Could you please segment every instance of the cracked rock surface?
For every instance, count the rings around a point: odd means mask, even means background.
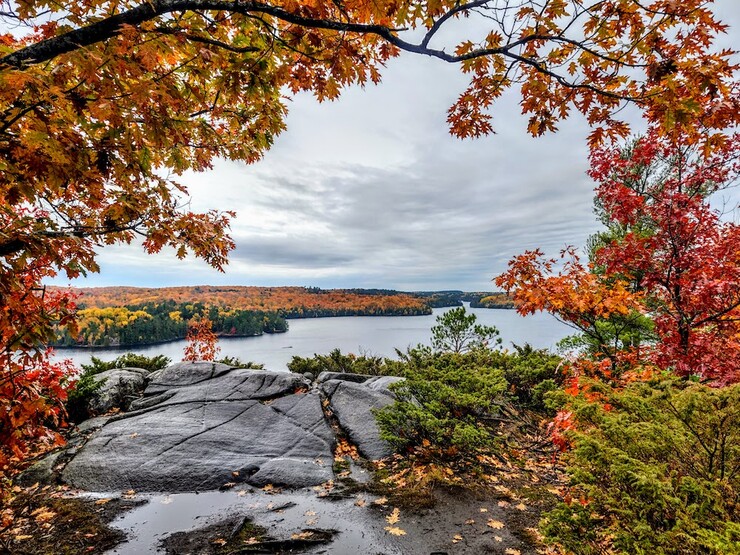
[[[62,472],[63,482],[90,491],[108,491],[123,490],[180,492],[216,489],[230,482],[245,482],[257,486],[269,484],[298,487],[320,484],[333,478],[332,465],[336,437],[322,409],[322,399],[327,398],[342,427],[364,456],[376,459],[391,452],[380,439],[370,409],[392,402],[392,396],[376,378],[367,380],[367,385],[334,379],[313,388],[303,376],[289,373],[236,369],[217,363],[197,362],[177,364],[151,374],[143,397],[132,403],[130,411],[110,418],[73,457]]]
[[[394,396],[387,388],[390,384],[404,379],[395,377],[369,377],[365,382],[358,383],[336,379],[329,379],[321,383],[321,390],[330,403],[331,409],[336,417],[339,424],[364,457],[371,460],[381,459],[391,455],[393,451],[388,444],[380,438],[380,433],[375,419],[372,413],[372,409],[380,409],[394,402]]]

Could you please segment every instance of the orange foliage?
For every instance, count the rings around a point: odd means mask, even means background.
[[[212,330],[212,322],[207,318],[204,317],[190,322],[186,339],[188,343],[184,350],[183,361],[214,361],[220,350],[217,344],[219,339]]]
[[[356,310],[371,314],[376,311],[409,309],[415,311],[424,311],[427,307],[421,299],[405,294],[363,294],[347,290],[324,290],[300,287],[207,286],[189,287],[142,288],[128,287],[78,288],[72,290],[80,295],[79,303],[84,306],[101,308],[137,305],[149,302],[158,303],[171,300],[182,304],[201,302],[207,306],[227,306],[234,309],[268,311],[288,311],[300,316],[303,311],[320,310]]]

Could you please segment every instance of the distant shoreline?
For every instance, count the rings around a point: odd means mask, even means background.
[[[120,350],[143,347],[149,347],[159,345],[163,345],[180,341],[186,341],[185,337],[152,342],[114,345],[50,345],[54,350],[98,350],[105,351]],[[218,335],[218,340],[227,339],[236,339],[254,337],[259,337],[263,335],[269,335],[281,333],[287,333],[288,329],[284,331],[266,332],[259,334],[246,334]]]
[[[167,340],[143,343],[115,345],[49,345],[55,350],[73,350],[106,351],[112,351],[169,344],[179,341],[185,341],[186,337]],[[285,320],[310,319],[335,318],[349,317],[347,318],[362,317],[400,317],[405,318],[410,317],[427,316],[431,313],[423,314],[334,314],[322,316],[298,315],[285,316]],[[262,334],[226,335],[218,335],[218,339],[235,339],[253,337],[283,333],[287,333],[289,329],[284,331],[264,332]],[[470,308],[476,308],[488,310],[510,310],[514,308],[513,306],[470,306]],[[433,307],[436,308],[453,308],[461,305],[449,305],[451,306]]]

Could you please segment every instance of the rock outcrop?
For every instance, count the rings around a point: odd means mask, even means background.
[[[332,463],[336,437],[322,406],[324,400],[344,432],[366,458],[375,459],[390,455],[390,448],[380,438],[371,410],[390,404],[394,400],[386,386],[399,378],[363,377],[361,384],[335,375],[319,384],[312,384],[302,376],[291,373],[232,368],[223,364],[200,362],[176,364],[146,376],[148,383],[143,396],[131,404],[131,411],[109,418],[73,456],[62,472],[63,481],[75,487],[93,491],[135,490],[176,492],[215,489],[232,482],[245,482],[257,486],[269,484],[298,487],[320,484],[333,478]]]

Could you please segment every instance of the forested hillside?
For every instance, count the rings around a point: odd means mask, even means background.
[[[59,332],[57,346],[126,346],[148,344],[185,338],[188,323],[195,318],[205,317],[212,321],[214,331],[220,336],[246,336],[288,331],[287,319],[296,318],[364,315],[409,315],[430,314],[431,308],[424,300],[413,295],[387,290],[324,290],[317,288],[291,287],[231,287],[197,286],[191,287],[153,288],[117,287],[74,289],[78,296],[79,335],[73,336],[67,331]]]

